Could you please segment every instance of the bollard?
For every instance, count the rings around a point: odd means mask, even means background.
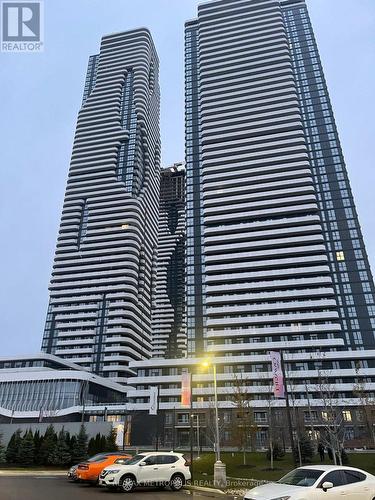
[[[220,461],[216,461],[214,465],[214,487],[216,488],[223,489],[227,486],[226,473],[226,465]]]

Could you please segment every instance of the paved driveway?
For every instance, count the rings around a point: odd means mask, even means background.
[[[210,493],[192,492],[186,490],[177,493],[167,490],[163,491],[152,489],[142,489],[136,490],[130,494],[126,494],[108,491],[105,489],[83,485],[79,485],[69,482],[63,477],[42,475],[38,477],[37,473],[35,476],[0,476],[0,500],[112,500],[118,500],[122,499],[135,500],[189,500],[189,498],[200,500],[207,500],[215,496]],[[223,494],[215,498],[226,498]]]

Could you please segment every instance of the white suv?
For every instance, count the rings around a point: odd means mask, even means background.
[[[99,477],[99,485],[111,488],[119,488],[124,492],[130,492],[139,485],[146,486],[157,486],[162,487],[169,486],[172,490],[177,491],[181,489],[187,481],[191,479],[189,465],[181,453],[169,452],[148,452],[135,455],[130,459],[126,460],[119,458],[114,464],[103,469]]]

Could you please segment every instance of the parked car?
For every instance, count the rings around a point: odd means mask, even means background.
[[[94,483],[94,484],[98,482],[98,479],[101,472],[105,467],[111,465],[118,459],[128,460],[132,457],[124,452],[110,452],[99,454],[84,462],[79,464],[78,465],[75,472],[76,479],[81,482]]]
[[[71,466],[67,474],[67,476],[68,480],[72,481],[76,481],[77,479],[76,472],[78,465],[78,464]]]
[[[99,485],[104,486],[110,489],[115,489],[119,488],[124,492],[128,493],[132,491],[138,486],[153,486],[164,487],[168,486],[175,491],[181,490],[185,483],[191,479],[189,464],[181,453],[167,452],[149,452],[135,455],[134,457],[124,463],[117,462],[111,466],[108,466],[103,469],[99,477]]]
[[[248,500],[335,500],[343,499],[348,500],[375,500],[375,476],[359,469],[344,466],[322,465],[308,466],[298,468],[290,472],[277,482],[263,485],[255,488],[247,492],[244,498]]]
[[[76,465],[71,466],[67,474],[67,478],[72,481],[77,481],[77,469],[79,464],[74,464]],[[98,460],[102,457],[104,457],[108,454],[106,453],[99,453],[89,458],[86,462],[94,462]]]

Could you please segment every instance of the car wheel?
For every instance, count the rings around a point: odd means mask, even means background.
[[[183,475],[181,474],[177,474],[173,475],[170,481],[170,488],[174,491],[178,491],[182,489],[184,485],[185,481],[185,479]]]
[[[126,475],[122,477],[119,484],[123,492],[128,493],[129,493],[134,490],[136,486],[136,482],[133,476],[127,475]]]

